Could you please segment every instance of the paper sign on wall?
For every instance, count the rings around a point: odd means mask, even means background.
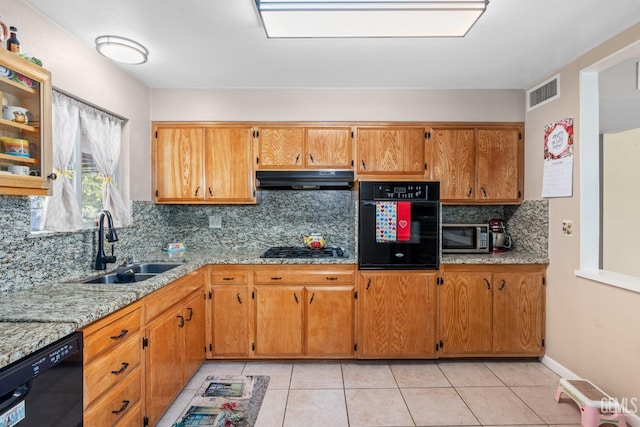
[[[573,118],[566,118],[555,123],[545,126],[544,135],[544,161],[543,180],[542,197],[572,197],[574,143],[573,138]]]

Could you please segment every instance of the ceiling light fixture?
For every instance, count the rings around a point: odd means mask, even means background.
[[[95,39],[96,49],[102,55],[114,61],[126,64],[136,65],[146,63],[148,60],[149,51],[142,45],[130,39],[122,37],[109,35],[100,36]]]
[[[372,37],[464,37],[486,9],[489,0],[408,1],[390,0],[335,0],[331,1],[319,0],[255,0],[267,37],[272,38],[349,38]]]

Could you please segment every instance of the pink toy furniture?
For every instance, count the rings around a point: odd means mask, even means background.
[[[612,398],[590,382],[586,380],[571,380],[562,378],[560,381],[556,393],[555,398],[559,403],[562,393],[564,393],[573,399],[579,406],[581,413],[581,423],[583,427],[596,427],[607,423],[616,425],[619,427],[626,427],[626,421],[623,410],[616,400]]]

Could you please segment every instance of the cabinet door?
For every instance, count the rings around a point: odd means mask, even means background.
[[[149,425],[155,425],[163,413],[182,388],[182,369],[184,357],[184,330],[178,326],[181,324],[180,317],[183,311],[179,308],[174,308],[161,315],[146,328],[146,335],[148,346],[145,350],[146,387],[145,388],[146,414],[149,419]]]
[[[205,306],[204,293],[200,291],[191,295],[185,302],[183,316],[185,320],[184,325],[184,358],[182,384],[186,383],[200,366],[204,360],[206,355],[205,334]]]
[[[253,185],[254,181],[253,172],[253,150],[252,129],[248,127],[208,127],[206,131],[205,156],[205,167],[206,183],[205,200],[234,203],[250,203],[255,202]]]
[[[495,273],[494,278],[493,301],[493,353],[510,353],[538,355],[543,355],[542,341],[544,337],[544,287],[542,274],[517,274]]]
[[[303,311],[304,297],[303,286],[265,286],[259,286],[255,288],[255,315],[256,319],[255,330],[255,356],[284,356],[301,355],[303,350],[303,339],[302,335],[303,327]]]
[[[351,135],[351,128],[306,128],[306,148],[305,163],[307,168],[314,168],[349,169],[353,167],[353,147]]]
[[[440,197],[442,201],[472,201],[475,197],[475,129],[443,129],[433,128],[431,132],[431,137],[428,141],[429,153],[431,160],[428,162],[432,179],[440,182]]]
[[[203,167],[204,129],[192,127],[158,127],[154,153],[156,189],[156,200],[160,202],[165,201],[174,201],[203,200],[205,192],[203,185]]]
[[[359,356],[370,357],[414,357],[435,355],[436,338],[436,292],[433,274],[408,272],[370,273],[360,273],[359,296],[359,314],[360,318],[359,337]]]
[[[521,176],[522,172],[522,132],[520,128],[498,129],[481,129],[477,129],[477,180],[476,199],[481,201],[504,202],[518,202],[522,196],[522,181]]]
[[[249,340],[249,294],[247,286],[221,285],[223,286],[212,286],[211,310],[212,322],[211,338],[213,346],[213,356],[241,357],[248,356]]]
[[[301,168],[304,163],[304,127],[263,127],[258,130],[259,134],[258,147],[258,168],[262,169],[293,168]]]
[[[363,175],[372,174],[396,174],[425,175],[425,141],[423,128],[358,128],[357,133],[358,173]]]
[[[306,342],[306,355],[341,357],[353,357],[355,340],[354,333],[354,286],[314,286],[306,288],[306,326],[305,330]]]
[[[440,298],[441,327],[442,353],[448,355],[478,353],[490,353],[492,349],[492,292],[491,273],[445,273],[443,279]]]

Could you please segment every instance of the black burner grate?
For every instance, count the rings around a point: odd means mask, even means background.
[[[289,246],[285,247],[270,247],[265,253],[261,255],[261,258],[341,258],[348,257],[347,251],[339,247],[328,247],[321,249],[310,249],[303,247],[294,247]]]

